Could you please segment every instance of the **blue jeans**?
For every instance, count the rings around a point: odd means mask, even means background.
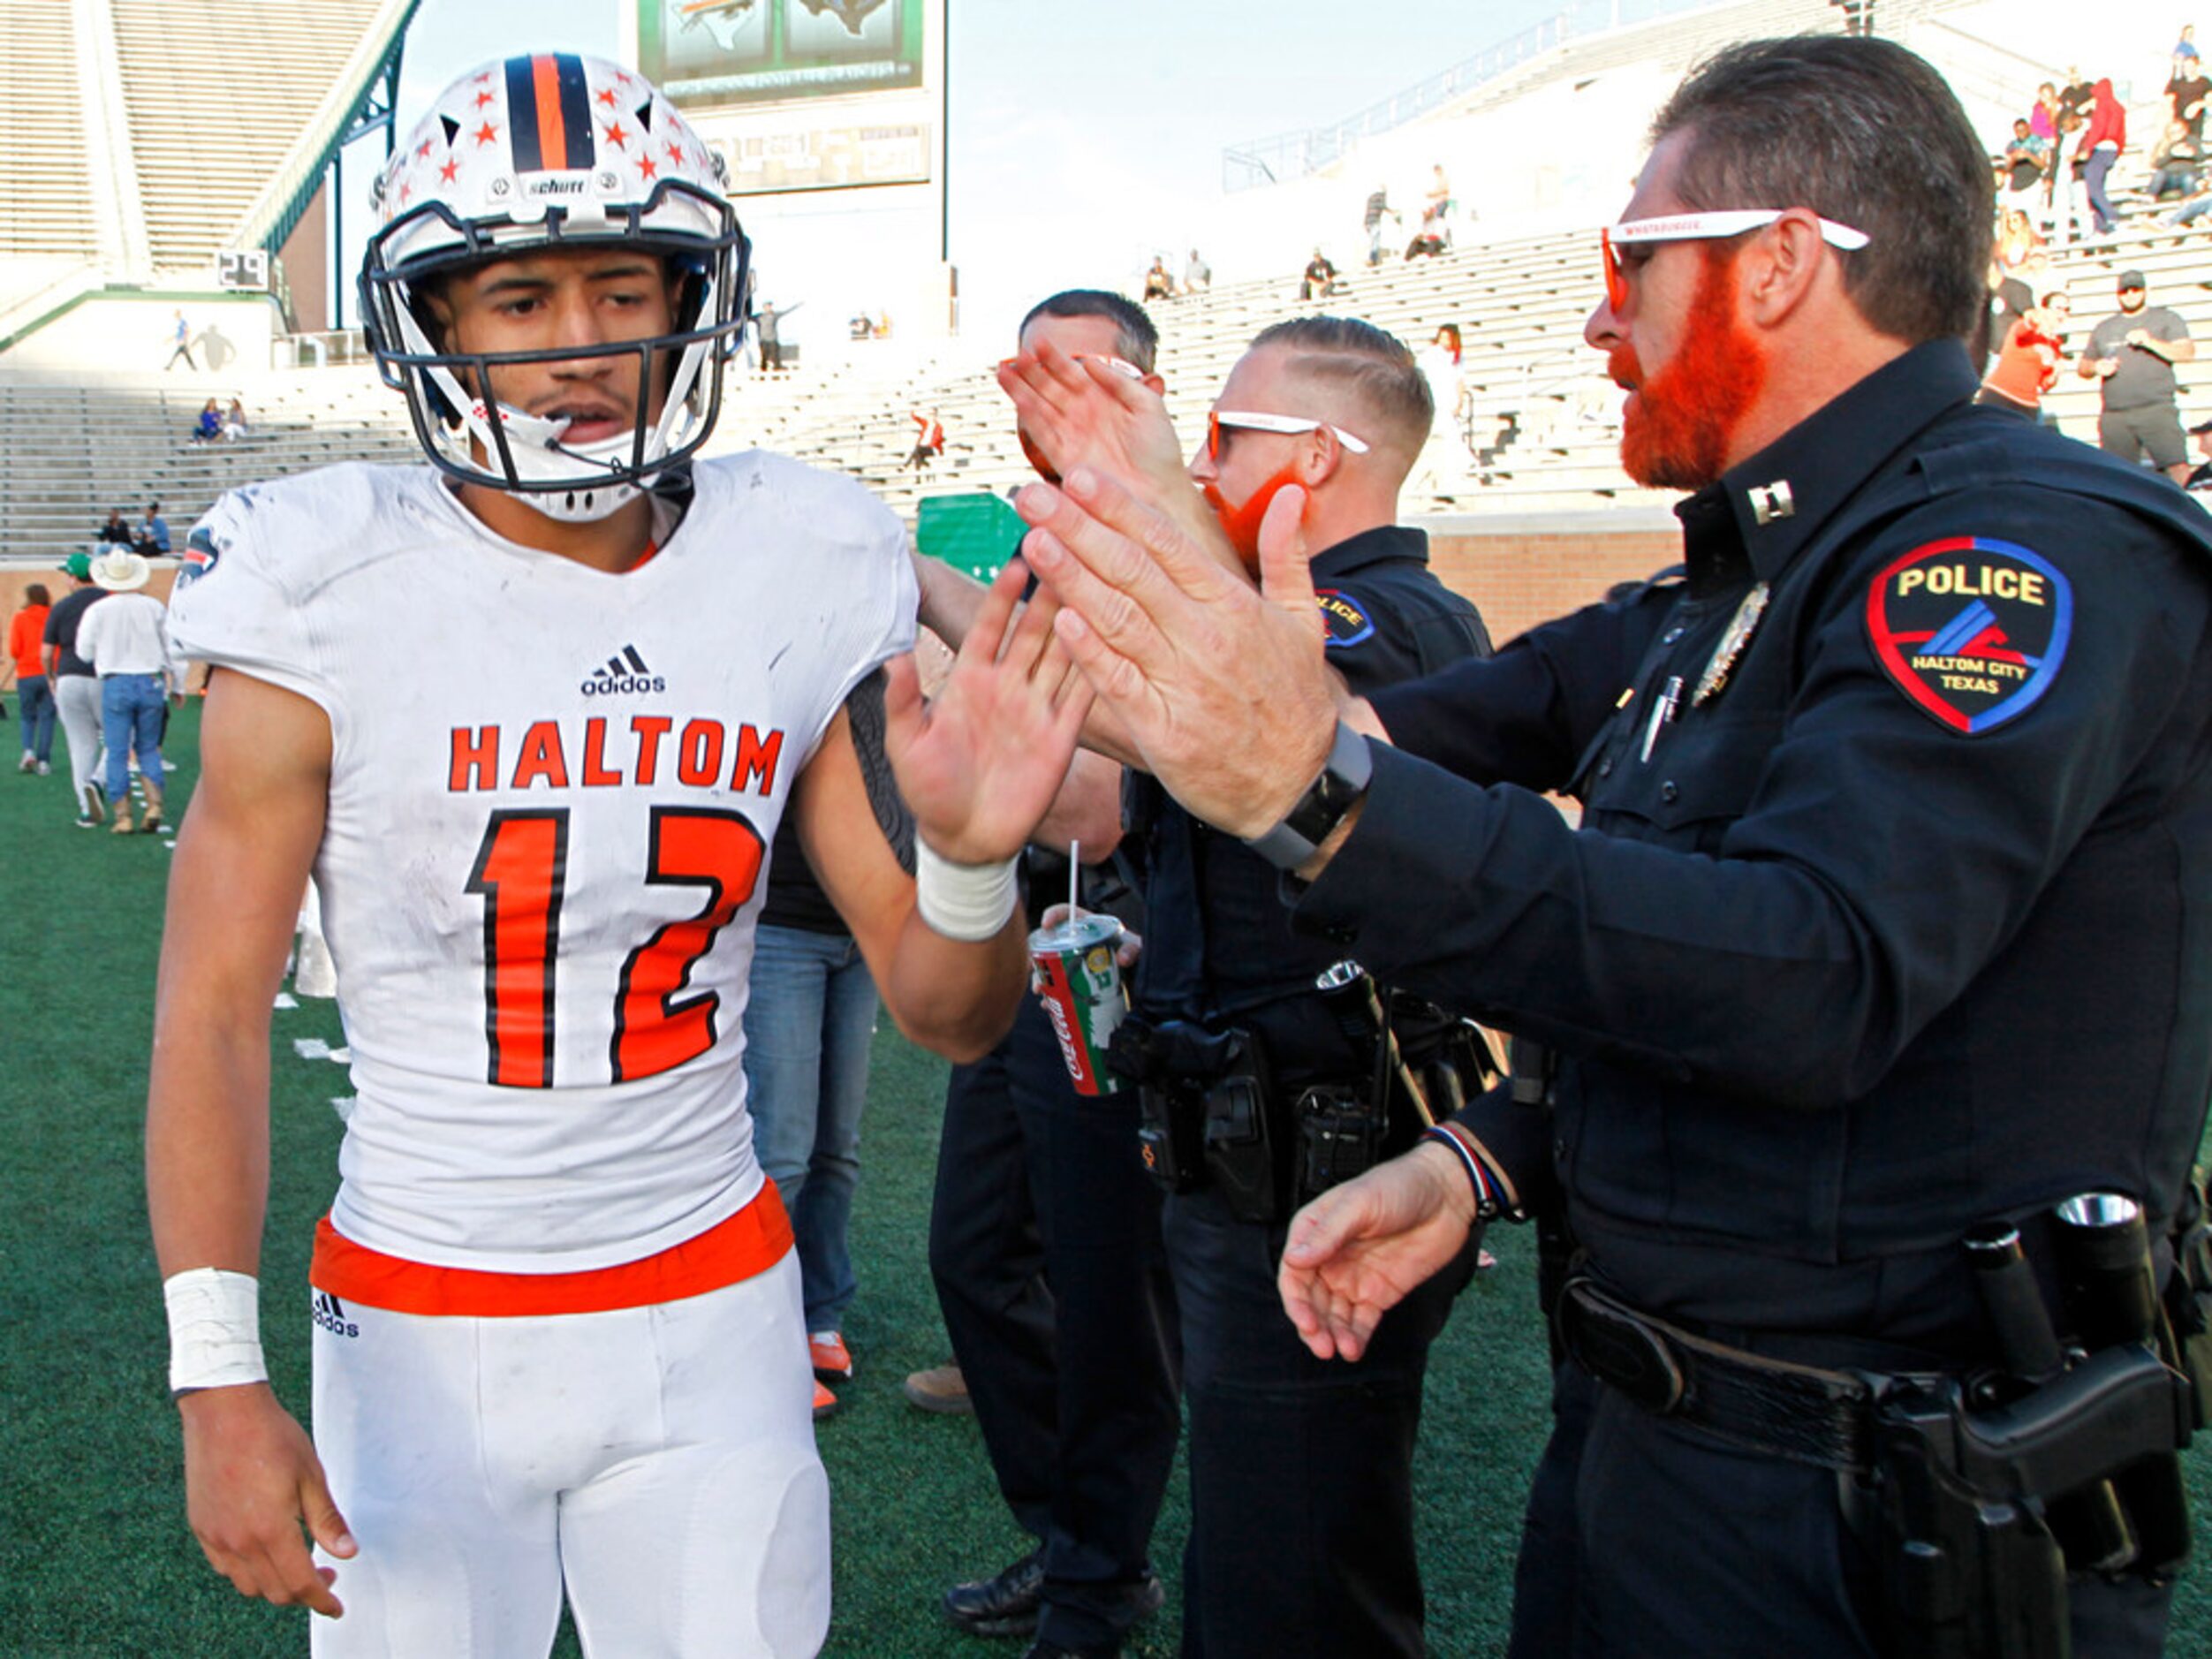
[[[2117,158],[2117,147],[2101,143],[2091,153],[2085,170],[2085,185],[2095,227],[2100,234],[2111,232],[2116,226],[2116,217],[2106,191],[2106,179]]]
[[[57,708],[48,677],[41,675],[23,677],[19,679],[19,716],[24,752],[33,754],[41,764],[50,761]]]
[[[128,800],[129,784],[128,761],[134,746],[141,774],[156,791],[164,786],[164,773],[159,748],[163,699],[163,678],[156,674],[117,674],[101,677],[103,736],[107,752],[107,791],[110,800],[119,804]]]
[[[849,1218],[859,1178],[860,1128],[879,999],[866,964],[851,937],[764,925],[758,929],[745,1022],[746,1044],[744,1059],[756,1153],[791,1213],[800,1267],[806,1322],[808,1331],[837,1329],[857,1288],[848,1244]]]

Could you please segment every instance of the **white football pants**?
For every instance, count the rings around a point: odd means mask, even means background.
[[[351,1562],[329,1557],[345,1617],[310,1620],[316,1659],[543,1659],[556,1634],[564,1587],[586,1653],[610,1659],[814,1655],[825,1638],[831,1601],[828,1487],[812,1436],[811,1385],[795,1252],[748,1281],[691,1299],[633,1309],[542,1317],[431,1317],[388,1312],[314,1294],[314,1433],[334,1497],[360,1547]]]

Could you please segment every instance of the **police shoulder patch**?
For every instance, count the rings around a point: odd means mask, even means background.
[[[1375,633],[1375,623],[1354,596],[1336,589],[1318,589],[1315,596],[1326,629],[1325,648],[1345,648],[1361,643]]]
[[[1965,735],[1984,734],[2024,715],[2049,691],[2064,661],[2072,627],[2072,588],[2064,573],[2044,557],[2016,543],[1983,536],[1960,536],[1922,544],[1889,564],[1874,579],[1867,599],[1866,625],[1878,663],[1910,701],[1940,724]]]

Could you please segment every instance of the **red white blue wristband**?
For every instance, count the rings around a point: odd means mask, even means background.
[[[1435,1125],[1422,1130],[1422,1138],[1434,1140],[1450,1148],[1461,1163],[1474,1191],[1477,1219],[1487,1222],[1496,1217],[1503,1210],[1495,1185],[1466,1140],[1445,1125]]]

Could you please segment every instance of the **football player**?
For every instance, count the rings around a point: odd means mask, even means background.
[[[587,1649],[609,1654],[813,1654],[829,1618],[829,1531],[790,1227],[751,1151],[740,1020],[767,852],[787,810],[904,1031],[955,1058],[981,1054],[1010,1020],[1026,966],[1011,860],[1058,787],[1088,695],[1010,571],[986,625],[925,712],[909,655],[916,601],[902,525],[858,484],[761,451],[698,462],[745,320],[748,249],[708,149],[660,92],[610,63],[546,54],[491,64],[448,87],[384,170],[361,289],[380,371],[405,394],[432,467],[340,466],[227,496],[193,534],[198,565],[172,616],[179,648],[216,666],[202,723],[203,776],[178,841],[164,936],[148,1125],[149,1204],[170,1317],[191,1522],[212,1564],[246,1594],[312,1607],[317,1654],[544,1654],[567,1595]],[[269,1019],[301,888],[311,871],[321,890],[358,1094],[314,1256],[313,1446],[264,1381],[254,1278],[267,1186]],[[860,751],[887,749],[920,832],[913,876],[883,837]],[[887,677],[881,742],[856,746],[847,695],[881,668]]]

